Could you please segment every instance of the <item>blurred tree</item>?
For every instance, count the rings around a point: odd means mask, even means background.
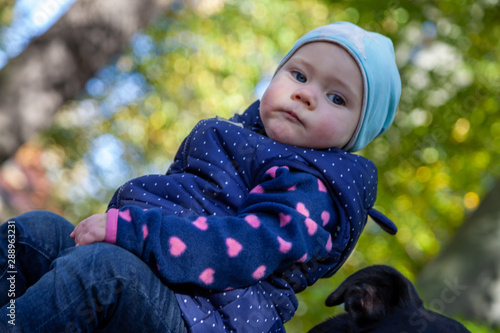
[[[92,76],[115,55],[137,30],[149,22],[152,18],[165,10],[171,1],[167,0],[92,0],[88,1],[79,1],[45,34],[31,42],[28,48],[19,56],[13,59],[0,73],[0,147],[0,164],[16,151],[18,147],[37,132],[48,127],[52,122],[53,116],[59,107],[77,95]],[[0,7],[0,14],[8,20],[13,1],[9,1]]]
[[[499,207],[500,189],[500,181],[489,194],[479,207],[464,223],[459,229],[449,245],[440,253],[438,257],[425,267],[419,275],[418,283],[428,300],[434,300],[430,303],[440,311],[449,314],[460,314],[467,318],[479,318],[500,327],[500,211]]]

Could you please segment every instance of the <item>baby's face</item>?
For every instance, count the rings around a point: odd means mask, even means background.
[[[355,131],[360,118],[363,94],[363,84],[361,71],[355,61],[346,50],[335,44],[327,42],[315,42],[303,45],[278,71],[261,99],[260,114],[268,137],[278,142],[306,148],[320,149],[333,147],[342,148],[348,143]]]

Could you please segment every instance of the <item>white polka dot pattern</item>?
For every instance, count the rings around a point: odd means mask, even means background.
[[[167,282],[184,283],[189,282],[199,286],[176,292],[184,318],[191,332],[235,332],[239,331],[266,332],[284,332],[283,323],[291,319],[297,307],[296,293],[313,284],[320,278],[334,274],[353,250],[376,200],[377,174],[375,166],[368,159],[336,149],[318,150],[300,148],[277,143],[260,134],[262,129],[256,102],[243,114],[231,118],[232,122],[218,119],[200,121],[183,143],[166,175],[149,175],[129,181],[117,191],[109,206],[120,210],[117,226],[117,245],[131,248],[148,262],[155,262],[161,275]],[[389,231],[393,227],[381,214],[375,219]],[[126,211],[130,216],[129,222],[121,217]],[[238,285],[247,285],[253,283],[251,287],[238,289]],[[160,223],[151,217],[155,215],[160,216]],[[226,290],[210,293],[209,289]],[[145,212],[135,207],[151,210]],[[243,128],[233,123],[244,124]],[[151,208],[160,208],[159,213]]]

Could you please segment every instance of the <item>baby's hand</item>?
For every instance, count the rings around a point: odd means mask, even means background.
[[[91,244],[97,242],[101,242],[105,240],[106,229],[107,219],[107,214],[95,214],[82,221],[78,224],[70,235],[70,237],[75,239],[75,246]]]

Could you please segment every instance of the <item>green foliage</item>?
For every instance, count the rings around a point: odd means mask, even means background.
[[[132,46],[115,61],[113,75],[102,74],[96,78],[104,88],[103,92],[61,110],[52,129],[45,136],[46,166],[55,181],[54,199],[62,203],[67,217],[76,222],[93,213],[104,210],[113,190],[127,179],[150,172],[164,172],[184,137],[199,119],[217,115],[225,117],[243,109],[255,99],[255,88],[262,79],[270,79],[279,61],[295,40],[313,27],[344,19],[391,37],[396,47],[396,56],[403,83],[402,98],[394,126],[383,136],[368,146],[361,154],[373,160],[379,168],[379,191],[377,207],[397,223],[400,230],[394,237],[385,234],[373,223],[369,223],[354,253],[336,276],[324,281],[298,296],[301,303],[298,313],[288,328],[289,332],[303,332],[332,314],[324,305],[324,299],[346,276],[366,265],[380,263],[392,265],[413,280],[422,266],[435,256],[452,236],[454,231],[477,206],[499,176],[500,138],[499,96],[500,78],[499,52],[500,28],[497,22],[499,12],[496,0],[400,1],[382,2],[364,1],[259,0],[247,1],[227,0],[222,6],[203,11],[177,4],[170,13],[141,33],[144,46]],[[118,76],[140,72],[147,84],[144,98],[109,112],[103,111]],[[115,181],[110,180],[110,174],[101,172],[89,155],[95,139],[103,133],[109,133],[119,144]],[[471,323],[474,332],[482,332]]]
[[[0,25],[8,26],[11,23],[12,19],[12,11],[15,0],[3,0],[0,4]]]
[[[493,328],[486,324],[483,324],[460,318],[454,318],[463,324],[468,330],[474,333],[500,333],[500,328]]]

